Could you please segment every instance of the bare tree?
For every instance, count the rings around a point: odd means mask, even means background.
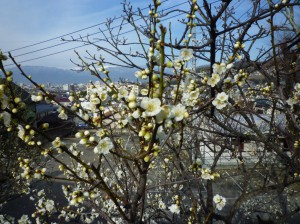
[[[8,100],[11,104],[2,108],[3,113],[8,113],[20,123],[17,130],[14,124],[6,125],[17,131],[20,138],[30,144],[37,144],[35,139],[39,134],[52,141],[52,148],[40,146],[40,150],[57,164],[62,172],[59,177],[40,169],[36,170],[24,157],[20,164],[27,178],[47,178],[68,181],[63,190],[68,202],[68,207],[59,207],[60,217],[66,220],[79,216],[84,223],[101,217],[111,223],[211,223],[215,221],[231,223],[261,222],[266,216],[275,223],[283,223],[299,211],[299,129],[299,99],[300,94],[299,71],[299,33],[293,12],[299,5],[299,1],[283,1],[277,4],[272,1],[218,1],[211,3],[207,1],[188,1],[183,9],[179,6],[166,8],[159,0],[152,0],[147,16],[141,9],[135,9],[128,3],[124,1],[124,19],[120,26],[114,26],[114,19],[107,20],[107,31],[101,30],[102,37],[93,41],[89,36],[68,40],[94,45],[100,52],[100,56],[88,52],[86,57],[78,55],[78,62],[73,62],[84,70],[88,70],[102,82],[102,87],[92,84],[87,96],[90,106],[84,108],[75,93],[69,97],[74,103],[71,109],[61,106],[60,117],[66,119],[66,112],[72,113],[95,129],[87,131],[79,131],[76,135],[79,144],[66,145],[60,138],[51,139],[37,128],[24,129],[26,122],[13,110],[19,107],[12,92]],[[136,91],[137,84],[128,83],[119,86],[112,81],[107,64],[137,68],[136,76],[147,81]],[[39,207],[34,215],[41,218],[54,210],[53,202],[43,196],[44,204]],[[56,100],[53,96],[28,77],[19,64],[9,55],[19,69],[41,92],[39,99]],[[126,24],[130,24],[136,34],[136,40],[128,40],[122,37],[122,30]],[[275,40],[284,27],[291,30],[291,37],[281,42]],[[196,68],[191,67],[193,57],[207,66],[198,73]],[[8,81],[3,88],[10,90],[10,75],[1,64],[1,68]],[[187,17],[167,25],[168,18],[174,15]],[[244,11],[238,14],[239,5],[247,3]],[[94,156],[89,160],[84,156],[91,152]],[[284,24],[276,24],[277,19],[284,19]],[[64,154],[69,160],[63,159],[56,154]],[[104,54],[113,56],[112,60],[104,58]],[[180,26],[180,32],[176,31],[176,26]],[[36,134],[30,135],[31,129]]]

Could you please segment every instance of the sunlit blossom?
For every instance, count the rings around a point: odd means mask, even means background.
[[[171,213],[179,214],[180,212],[180,207],[176,204],[173,204],[167,208],[169,209]]]
[[[136,71],[135,74],[136,77],[138,78],[142,78],[142,72],[140,71]]]
[[[68,118],[68,117],[64,110],[61,110],[59,114],[58,115],[59,118],[63,120],[67,120]]]
[[[226,108],[226,103],[225,103],[222,101],[216,98],[215,100],[214,98],[214,101],[212,103],[216,108],[220,110],[224,108],[225,106]]]
[[[193,59],[193,50],[191,49],[185,49],[187,48],[183,49],[180,51],[180,56],[182,60],[187,61],[189,61],[192,57]]]
[[[18,220],[18,224],[31,224],[32,223],[29,218],[28,215],[22,215],[22,217]]]
[[[31,100],[35,102],[38,102],[43,100],[43,96],[41,95],[31,95]]]
[[[10,127],[11,121],[11,114],[5,111],[2,113],[0,113],[0,119],[3,119],[4,126],[6,127]]]
[[[99,141],[98,145],[94,148],[94,152],[97,154],[104,154],[104,155],[109,153],[109,149],[110,151],[113,147],[113,144],[111,140],[109,139],[111,138],[106,137],[105,138]]]
[[[187,112],[185,106],[182,105],[182,104],[178,104],[172,108],[171,113],[173,115],[171,115],[174,119],[175,121],[179,121],[183,120],[184,117],[187,116]]]
[[[146,96],[148,93],[148,89],[141,89],[141,95]]]
[[[100,99],[97,97],[92,97],[90,100],[90,102],[94,105],[100,104]]]
[[[223,208],[226,204],[226,199],[218,194],[216,194],[213,198],[214,204],[215,202],[216,207],[218,210],[222,210]]]
[[[228,103],[228,95],[226,93],[222,92],[223,93],[218,93],[216,97],[213,101],[212,103],[216,108],[220,110],[224,108]]]
[[[162,210],[166,209],[166,206],[164,202],[160,200],[158,204],[159,209],[163,209]]]
[[[217,98],[222,101],[228,101],[228,95],[224,92],[219,93],[217,94]]]
[[[161,110],[161,103],[160,99],[156,98],[150,99],[152,98],[145,97],[141,102],[140,106],[145,110],[145,115],[148,116],[154,116],[158,114]]]
[[[201,170],[202,176],[201,174],[202,179],[209,180],[213,180],[214,178],[215,177],[211,174],[211,170],[207,169],[205,169],[205,168]]]
[[[194,105],[198,102],[200,91],[199,93],[199,89],[196,89],[196,90],[189,92],[184,92],[182,96],[182,103],[186,106],[196,106]]]
[[[102,102],[106,102],[109,98],[107,93],[108,92],[104,91],[100,93],[99,96],[99,97]]]
[[[228,78],[224,79],[224,83],[227,84],[232,84],[233,82],[232,78],[230,77],[226,77]]]
[[[228,64],[226,66],[226,70],[228,70],[232,68],[233,67],[233,63]]]
[[[211,86],[211,87],[215,87],[216,84],[220,81],[220,77],[219,74],[215,73],[211,75],[213,76],[212,77],[208,79],[207,84]]]
[[[132,117],[136,119],[138,119],[141,115],[141,113],[139,109],[137,110],[132,113]]]
[[[296,91],[300,92],[300,83],[296,83],[294,88],[295,88]]]
[[[226,64],[224,63],[219,63],[221,64],[216,63],[214,64],[213,65],[213,73],[220,74],[220,75],[224,73],[226,70]]]
[[[163,105],[161,111],[156,115],[156,119],[157,123],[161,124],[159,123],[161,123],[170,116],[170,111],[171,113],[170,107],[167,105]]]
[[[124,98],[126,98],[128,96],[128,92],[126,88],[125,87],[121,87],[118,91],[118,97],[119,99]]]
[[[56,137],[54,141],[53,140],[52,145],[54,148],[58,148],[62,146],[62,143],[60,137]]]
[[[23,126],[19,125],[17,127],[19,131],[18,132],[18,137],[23,140],[24,140],[25,136],[25,128],[24,130]]]

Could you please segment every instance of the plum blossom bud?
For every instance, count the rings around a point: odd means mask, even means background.
[[[49,123],[43,123],[42,126],[43,129],[48,129],[49,127]]]
[[[82,138],[83,137],[83,133],[81,132],[77,132],[75,135],[76,138]]]
[[[150,157],[148,155],[144,157],[144,160],[146,163],[150,161]]]
[[[135,107],[137,106],[135,102],[129,102],[128,107],[131,109],[137,108]]]
[[[15,103],[20,103],[21,101],[22,100],[18,97],[17,96],[14,100]]]

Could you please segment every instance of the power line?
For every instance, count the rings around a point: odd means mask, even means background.
[[[36,60],[47,57],[62,53],[73,50],[86,46],[93,44],[94,44],[100,41],[99,39],[98,41],[97,41],[90,43],[86,43],[82,45],[75,47],[67,49],[60,51],[45,55],[34,58],[33,58],[26,60],[18,62],[18,63],[22,63],[30,61]],[[161,20],[162,22],[179,16],[185,14],[185,12],[182,12],[178,14]],[[122,35],[135,31],[135,29],[133,29],[119,34],[119,36]],[[13,63],[9,64],[5,66],[11,66],[15,64]]]
[[[18,63],[22,63],[30,61],[36,60],[47,57],[62,53],[72,50],[73,50],[99,42],[100,40],[87,44],[89,43],[85,43],[85,44],[75,47],[74,47],[56,52],[49,54],[33,58],[21,61]],[[183,12],[178,14],[161,20],[162,21],[168,20],[179,16],[185,14],[185,12]],[[165,9],[163,10],[168,10],[177,6],[182,5],[188,2],[189,1],[185,1],[185,2],[179,4]],[[118,35],[122,35],[135,31],[135,29],[134,29],[122,33]],[[56,45],[45,48],[46,49],[61,45],[61,44],[57,45]],[[10,66],[15,65],[12,63],[5,66]],[[213,2],[212,3],[212,4],[217,2],[221,0],[217,0]],[[88,35],[86,37],[96,34],[95,32],[94,34]],[[113,28],[119,27],[122,25],[118,25],[120,26],[116,26]],[[103,32],[105,31],[99,31],[101,32],[96,32],[98,33]],[[39,43],[46,42],[47,41],[43,41]],[[37,50],[33,52],[36,52],[41,50]],[[67,43],[62,43],[65,44],[70,42],[65,42]],[[164,2],[168,1],[170,0],[166,0]],[[137,19],[135,21],[139,20],[141,19]],[[56,39],[59,38],[58,36]],[[20,56],[22,55],[17,55]],[[52,39],[54,39],[53,37]]]
[[[51,41],[62,38],[63,37],[71,35],[82,31],[86,30],[102,25],[106,23],[106,21],[93,25],[89,26],[75,31],[55,37],[42,41],[32,44],[18,48],[4,52],[5,53],[11,52],[23,49],[34,46]],[[119,20],[119,19],[123,18],[124,15],[121,15],[117,17],[116,16],[115,20]],[[148,6],[141,9],[142,11],[149,8],[148,7]],[[171,0],[163,0],[162,3],[169,1]],[[139,11],[137,10],[133,13],[137,13]]]
[[[67,41],[65,42],[64,42],[57,44],[46,47],[31,51],[14,56],[14,58],[15,58],[26,55],[34,53],[45,50],[50,49],[54,47],[55,47],[67,44],[71,42],[71,41]],[[85,35],[85,36],[73,39],[72,41],[75,41],[92,36],[94,36],[94,35],[108,31],[112,29],[119,28],[122,26],[129,24],[131,23],[127,22],[126,23],[109,28],[95,32],[94,33]],[[167,8],[160,11],[158,12],[163,12],[165,10],[169,10],[176,7],[180,6],[187,3],[189,1],[184,1],[186,2],[180,3],[178,4]],[[134,21],[138,21],[142,19],[143,18],[139,18]],[[166,0],[168,1],[170,0]],[[42,43],[41,41],[40,43]]]

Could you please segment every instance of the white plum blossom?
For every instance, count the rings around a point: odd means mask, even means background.
[[[4,92],[5,86],[4,84],[0,84],[0,98],[4,98],[4,94],[5,96]]]
[[[99,98],[94,96],[93,98],[92,96],[90,100],[91,104],[95,105],[100,104],[100,99]]]
[[[289,106],[293,107],[293,105],[298,103],[298,100],[293,97],[290,97],[286,102]]]
[[[226,70],[226,64],[224,63],[219,64],[215,63],[213,66],[213,73],[220,74],[220,75],[224,73]]]
[[[35,102],[38,102],[43,100],[43,96],[41,95],[31,95],[31,100]]]
[[[22,215],[22,217],[18,220],[18,224],[31,224],[32,223],[29,219],[28,215]]]
[[[214,175],[211,174],[211,171],[212,170],[208,169],[205,168],[201,170],[201,172],[202,176],[201,174],[202,179],[209,180],[213,180],[214,179]]]
[[[148,93],[148,89],[141,89],[140,93],[141,91],[141,95],[146,96]]]
[[[83,113],[81,117],[86,121],[90,120],[89,119],[89,115],[87,113]]]
[[[162,126],[159,126],[156,137],[158,139],[161,141],[165,140],[167,136]]]
[[[200,93],[199,89],[194,90],[189,92],[184,92],[182,96],[182,103],[186,106],[195,106],[195,105],[198,101]]]
[[[45,208],[48,212],[52,212],[54,209],[54,201],[52,200],[47,200],[45,203]]]
[[[145,96],[141,102],[140,106],[145,110],[145,115],[148,116],[148,117],[157,115],[161,110],[161,103],[160,99],[156,98],[151,99],[151,98],[146,97]]]
[[[222,92],[217,94],[217,98],[222,101],[228,101],[228,95],[226,93]]]
[[[226,107],[227,104],[217,98],[215,98],[212,103],[218,110],[224,109],[222,108]]]
[[[136,71],[135,74],[136,77],[138,78],[142,78],[142,72],[140,71]]]
[[[16,220],[12,217],[6,215],[4,216],[0,214],[0,223],[3,224],[7,224],[16,223],[14,221]]]
[[[94,149],[94,153],[99,154],[104,154],[104,155],[109,153],[109,149],[110,151],[113,147],[113,144],[111,140],[109,139],[111,138],[105,137],[104,139],[100,140],[98,144]]]
[[[11,114],[5,111],[2,113],[0,113],[0,120],[3,119],[4,126],[6,127],[10,127],[11,119]]]
[[[58,148],[63,145],[62,144],[60,137],[56,137],[54,141],[53,140],[52,145],[54,148]]]
[[[171,213],[179,214],[180,212],[180,207],[176,204],[173,204],[167,208],[169,209]]]
[[[216,84],[220,81],[220,77],[219,74],[215,73],[213,73],[211,78],[208,79],[207,84],[211,86],[211,87],[215,87]]]
[[[294,89],[298,92],[300,92],[300,83],[296,83],[294,88],[296,88]]]
[[[184,63],[181,59],[177,58],[178,59],[175,59],[174,63],[173,63],[175,68],[177,69],[181,69],[181,68]]]
[[[2,109],[8,108],[8,98],[4,95],[2,96],[0,96],[1,102],[0,100],[1,108]],[[1,95],[1,91],[0,93]]]
[[[225,94],[227,93],[221,92],[223,93],[218,93],[216,97],[213,101],[212,104],[219,110],[223,109],[228,103],[228,95]]]
[[[103,91],[97,95],[99,96],[99,97],[102,102],[103,103],[107,102],[109,98],[107,91]]]
[[[159,122],[159,124],[163,122],[165,120],[170,116],[170,111],[171,113],[170,106],[168,105],[164,105],[160,108],[162,108],[160,112],[156,115],[156,120],[158,124]]]
[[[127,98],[128,94],[128,92],[126,88],[125,87],[121,87],[118,91],[118,97],[119,99],[123,98]]]
[[[158,203],[158,207],[163,210],[166,209],[166,205],[165,204],[161,199]]]
[[[17,127],[19,131],[18,132],[18,137],[23,140],[24,140],[25,136],[25,128],[24,130],[23,126],[19,125]]]
[[[1,113],[0,114],[0,121],[2,118],[5,127],[10,127],[11,119],[11,114],[5,111]],[[1,90],[3,88],[0,88],[0,105],[1,107],[0,108],[4,110],[4,109],[8,108],[8,99],[4,94],[3,90]]]
[[[132,113],[132,117],[135,119],[138,119],[141,115],[141,111],[138,109]]]
[[[226,199],[218,194],[216,194],[213,198],[214,204],[215,202],[216,207],[218,210],[222,210],[223,208],[226,204]]]
[[[235,75],[234,78],[235,81],[238,86],[242,86],[245,82],[246,78],[247,80],[248,74],[241,69],[238,74]]]
[[[129,120],[127,119],[122,119],[121,122],[122,125],[125,126],[128,124]]]
[[[157,53],[154,58],[155,62],[159,65],[160,65],[161,58],[161,54],[159,53]]]
[[[187,48],[183,49],[180,51],[180,56],[182,60],[187,61],[189,61],[192,57],[193,59],[193,50],[191,49],[185,49]]]
[[[63,120],[67,120],[68,118],[68,117],[64,110],[62,109],[59,114],[58,117]]]
[[[226,77],[228,78],[224,79],[224,83],[227,84],[232,84],[233,82],[232,78],[230,77]]]
[[[171,117],[173,117],[175,121],[179,121],[183,120],[183,119],[187,114],[187,112],[185,106],[182,105],[182,104],[178,104],[172,108],[171,113]]]
[[[226,70],[228,70],[232,68],[233,67],[233,63],[228,64],[226,66]]]
[[[75,100],[75,97],[71,95],[71,96],[68,97],[69,101],[72,102]]]

